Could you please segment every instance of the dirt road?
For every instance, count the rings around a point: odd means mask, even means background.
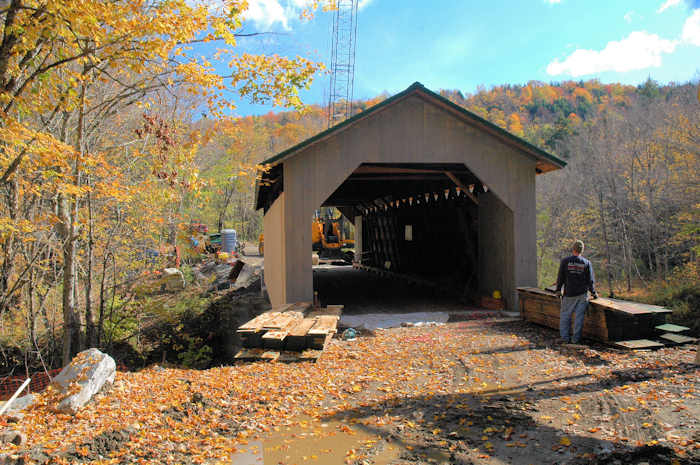
[[[153,368],[136,373],[119,373],[113,388],[75,417],[57,414],[41,403],[15,426],[27,434],[28,444],[20,449],[88,462],[108,457],[115,463],[165,463],[364,464],[644,464],[700,464],[698,366],[694,365],[695,347],[664,349],[654,352],[621,352],[600,346],[576,350],[554,345],[555,332],[515,320],[492,319],[454,323],[432,328],[402,328],[383,331],[351,341],[335,340],[317,364],[252,363],[201,371]],[[104,445],[105,433],[122,430],[121,439]]]

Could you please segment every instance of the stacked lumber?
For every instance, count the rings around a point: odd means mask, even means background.
[[[311,304],[307,302],[293,304],[287,304],[273,309],[260,315],[239,327],[237,332],[241,338],[243,349],[236,355],[235,359],[278,360],[288,361],[299,360],[317,360],[336,332],[343,306],[338,305],[312,309]]]
[[[698,339],[687,335],[681,334],[690,331],[689,327],[682,326],[671,324],[666,324],[655,327],[655,329],[663,333],[659,336],[665,344],[674,345],[680,345],[698,342]]]
[[[556,293],[549,290],[527,287],[519,287],[519,302],[521,314],[525,320],[558,330],[559,329],[560,299]],[[582,333],[583,337],[605,342],[610,341],[605,312],[603,309],[589,305],[586,311]]]
[[[693,343],[695,339],[677,333],[687,330],[688,328],[671,325],[663,325],[666,316],[671,310],[658,306],[616,299],[598,298],[590,301],[585,314],[583,336],[588,338],[615,345],[621,348],[633,350],[652,349],[674,344]],[[518,287],[521,314],[525,320],[559,330],[560,299],[558,295],[550,290],[527,287]],[[650,340],[657,337],[661,331],[667,331],[657,340]]]

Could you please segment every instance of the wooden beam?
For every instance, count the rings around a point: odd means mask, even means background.
[[[409,168],[385,166],[360,165],[352,174],[437,174],[441,173],[444,169],[438,168],[433,169],[425,168]]]
[[[444,174],[458,187],[477,205],[480,205],[478,200],[461,181],[455,174],[449,171],[444,171]]]
[[[434,180],[442,176],[442,172],[431,172],[430,174],[416,175],[412,174],[408,175],[397,175],[399,174],[392,175],[388,174],[386,175],[377,175],[373,176],[365,175],[360,175],[354,174],[349,177],[346,182],[359,181],[411,181]]]

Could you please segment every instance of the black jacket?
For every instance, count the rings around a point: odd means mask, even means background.
[[[593,296],[596,296],[594,272],[591,262],[581,256],[572,255],[562,260],[560,264],[557,280],[556,291],[559,292],[564,286],[564,295],[568,297],[578,296],[586,293],[586,291],[590,291]]]

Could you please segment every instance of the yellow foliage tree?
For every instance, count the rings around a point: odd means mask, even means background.
[[[523,135],[523,128],[520,117],[517,113],[512,113],[508,118],[508,130],[514,134],[521,136]]]
[[[159,188],[169,202],[176,201],[173,192],[191,191],[197,187],[196,171],[187,170],[202,136],[197,131],[179,135],[183,144],[164,139],[162,133],[149,133],[144,142],[145,151],[131,148],[115,152],[109,147],[123,143],[125,134],[116,127],[112,133],[116,138],[106,137],[106,125],[119,125],[119,114],[138,105],[146,112],[167,95],[174,95],[184,111],[205,104],[212,116],[219,118],[236,106],[229,95],[238,95],[253,101],[302,108],[298,90],[308,87],[321,65],[301,57],[236,53],[236,44],[248,2],[236,0],[224,1],[222,8],[211,8],[206,1],[168,0],[97,0],[86,2],[67,0],[10,0],[1,7],[3,39],[0,50],[0,188],[9,200],[0,209],[0,244],[5,252],[0,262],[0,313],[12,306],[22,306],[21,291],[30,287],[25,304],[33,307],[38,297],[26,277],[45,272],[45,266],[58,258],[61,264],[64,364],[79,347],[81,319],[76,313],[78,262],[77,245],[81,240],[89,244],[88,270],[92,270],[92,257],[99,228],[95,227],[96,204],[101,202],[104,213],[112,215],[117,204],[121,212],[148,187]],[[196,44],[215,41],[222,45],[214,57],[203,57]],[[92,327],[90,310],[91,286],[86,287],[86,328]],[[222,76],[214,61],[225,62],[232,72]],[[124,163],[125,152],[138,162],[134,165]],[[137,168],[140,159],[151,171]],[[34,246],[41,237],[41,247]]]

